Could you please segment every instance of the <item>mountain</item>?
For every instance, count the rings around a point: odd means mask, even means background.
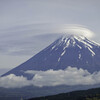
[[[65,93],[77,90],[84,90],[86,89],[100,87],[100,85],[98,81],[99,79],[99,77],[97,81],[97,76],[98,78],[100,74],[98,72],[97,74],[93,72],[100,71],[100,45],[90,40],[85,37],[81,36],[76,36],[73,35],[69,36],[63,36],[59,38],[46,48],[28,60],[22,64],[13,69],[1,76],[1,82],[0,80],[1,83],[3,79],[6,84],[3,85],[4,87],[0,87],[0,100],[8,100],[9,97],[9,100],[13,100],[13,99],[17,100],[22,97],[25,99],[35,97],[45,96],[49,95],[53,95],[61,93]],[[87,70],[91,73],[89,73],[88,76],[93,76],[92,78],[96,78],[92,81],[94,82],[96,79],[97,82],[98,84],[83,84],[70,85],[70,83],[67,85],[62,84],[53,86],[51,84],[50,86],[46,85],[43,85],[43,87],[40,87],[37,85],[32,84],[30,85],[18,88],[17,87],[11,88],[4,88],[6,87],[4,85],[7,85],[10,82],[12,82],[12,86],[14,85],[12,80],[16,80],[20,78],[18,77],[12,77],[12,75],[10,77],[10,79],[8,75],[13,74],[14,74],[17,76],[21,76],[20,81],[21,79],[23,79],[22,75],[28,79],[26,82],[25,80],[24,83],[30,82],[33,82],[34,75],[32,74],[24,73],[29,70],[34,70],[36,73],[36,71],[41,74],[41,72],[45,73],[45,70],[47,74],[48,69],[50,72],[52,68],[53,70],[53,72],[55,72],[54,70],[59,71],[60,69],[61,73],[64,69],[68,68],[68,66],[75,67]],[[62,82],[63,80],[63,79],[68,81],[70,75],[69,74],[65,74],[63,75],[57,76],[58,78],[59,76],[58,81]],[[46,84],[50,84],[49,83],[53,78],[55,82],[56,81],[54,77],[55,76],[49,78],[48,81],[44,78],[45,81],[41,81],[40,78],[37,77],[40,83],[46,82]],[[81,69],[80,71],[82,72],[82,77],[87,78],[91,83],[91,77],[86,77],[85,73],[84,75]],[[74,80],[75,81],[75,82],[80,82],[80,78],[81,77],[76,76]],[[67,79],[62,77],[69,75]],[[77,74],[72,74],[73,72],[72,70],[70,74],[75,75]],[[18,84],[20,87],[20,84],[24,84],[22,83],[15,83]],[[8,77],[5,77],[3,78],[2,76],[6,76]],[[72,76],[72,81],[74,76]],[[81,80],[84,83],[85,83],[83,79],[83,81]],[[79,76],[81,75],[79,74],[78,74]],[[79,77],[79,80],[77,80],[78,79]],[[4,80],[7,79],[6,81]],[[73,80],[72,82],[74,83]],[[44,75],[43,73],[42,75]],[[58,73],[57,75],[59,75]],[[55,75],[56,77],[56,74]],[[60,79],[62,80],[59,80]],[[21,81],[22,82],[23,80]],[[11,84],[10,85],[11,87]],[[76,81],[75,80],[76,79]],[[9,82],[8,81],[9,80]]]
[[[8,75],[10,74],[14,74],[18,76],[22,75],[28,78],[29,79],[30,79],[34,76],[24,73],[24,72],[28,70],[39,70],[45,71],[51,69],[55,70],[62,69],[62,70],[67,68],[68,66],[80,68],[88,70],[90,73],[94,73],[92,72],[100,70],[100,45],[86,38],[87,37],[79,36],[72,35],[70,36],[63,36],[58,39],[55,41],[50,45],[46,48],[31,58],[27,61],[15,68],[11,70],[3,75],[2,76]]]

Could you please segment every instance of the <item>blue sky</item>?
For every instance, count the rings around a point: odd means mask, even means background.
[[[87,30],[89,30],[93,32],[93,37],[92,35],[87,33],[91,38],[93,40],[99,43],[100,43],[100,38],[99,40],[100,34],[100,0],[0,0],[0,69],[6,68],[9,69],[9,68],[13,68],[25,61],[34,55],[47,46],[51,43],[63,33],[65,33],[69,30],[65,31],[69,26],[73,28],[73,27],[77,27],[78,28],[83,27]]]

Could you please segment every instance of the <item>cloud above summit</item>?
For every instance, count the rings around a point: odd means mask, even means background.
[[[0,48],[1,46],[0,50],[2,54],[3,53],[13,55],[32,55],[37,53],[41,50],[43,49],[54,41],[59,37],[64,34],[69,35],[73,34],[76,35],[81,35],[85,36],[89,38],[93,37],[93,35],[94,35],[92,31],[81,25],[76,25],[58,24],[40,23],[42,24],[34,24],[19,26],[11,28],[10,28],[3,30],[2,31],[0,35]],[[20,32],[20,35],[17,35],[17,33],[19,34]]]
[[[88,38],[93,38],[94,37],[94,33],[89,29],[84,26],[80,25],[76,25],[72,24],[74,25],[67,25],[63,26],[62,31],[61,29],[62,33],[64,33],[70,35],[70,34],[75,35],[82,35]]]

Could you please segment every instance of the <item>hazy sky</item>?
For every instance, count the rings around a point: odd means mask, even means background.
[[[57,37],[58,38],[61,33],[65,33],[68,32],[67,28],[72,27],[77,27],[77,31],[79,27],[83,27],[85,30],[92,31],[93,34],[91,34],[85,33],[88,35],[94,40],[100,43],[100,0],[0,0],[0,68],[13,68],[25,61],[44,48],[54,41]]]

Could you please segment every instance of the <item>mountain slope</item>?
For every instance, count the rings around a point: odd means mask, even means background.
[[[68,37],[66,36],[62,36],[62,37],[58,39],[49,46],[40,52],[24,63],[15,68],[1,76],[9,75],[10,74],[14,74],[18,76],[22,75],[28,78],[29,79],[30,79],[34,76],[24,73],[24,72],[28,70],[43,70],[43,71],[51,69],[57,70],[60,69],[65,69],[69,66],[74,67],[85,69],[92,73],[92,72],[100,70],[100,45],[94,42],[93,42],[82,36],[73,36],[73,35]]]

